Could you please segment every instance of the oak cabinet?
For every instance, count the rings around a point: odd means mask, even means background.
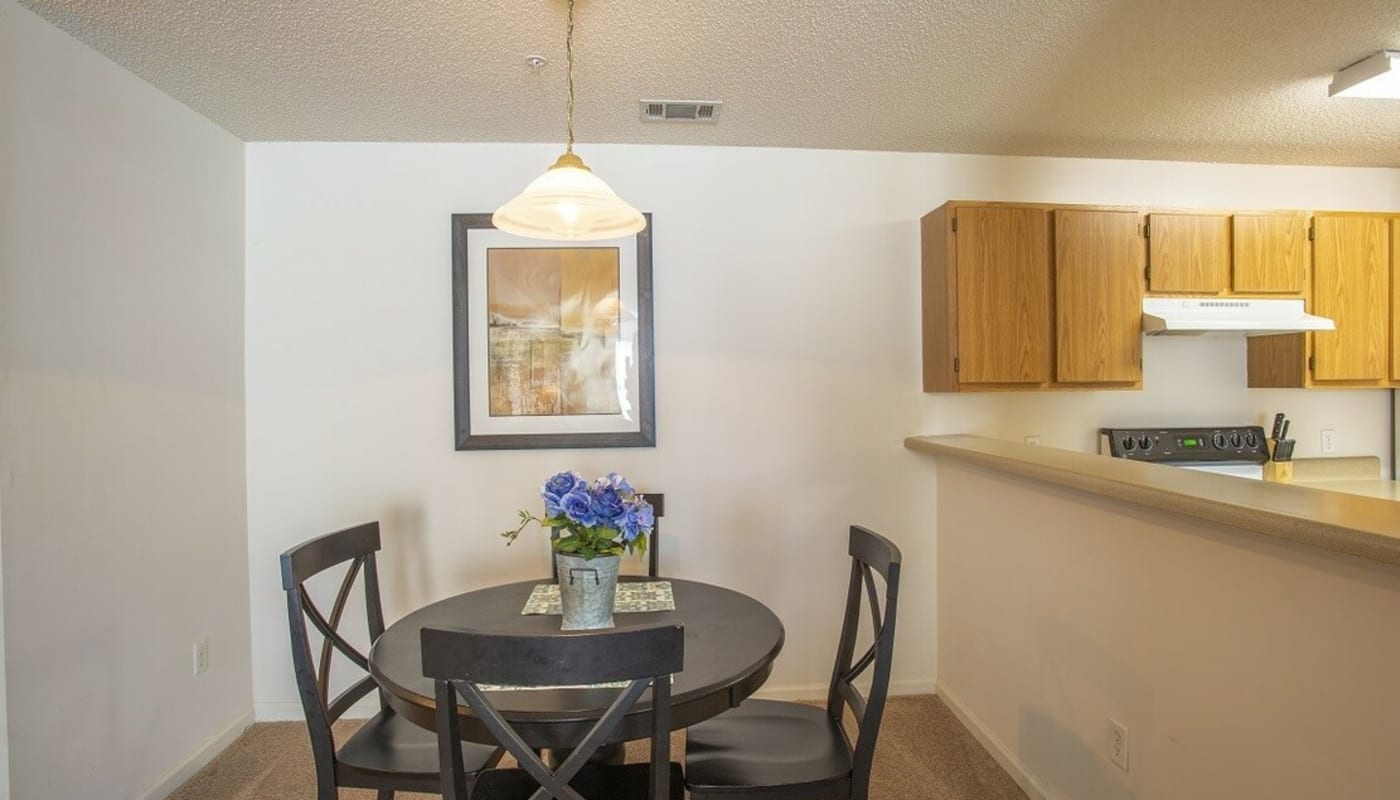
[[[1369,381],[1389,379],[1389,347],[1390,264],[1388,221],[1383,217],[1318,215],[1314,219],[1313,313],[1332,319],[1337,330],[1314,333],[1312,372],[1313,381]]]
[[[1390,378],[1392,382],[1400,382],[1400,217],[1392,218],[1389,238],[1391,258],[1390,278],[1391,284],[1390,357]]]
[[[1151,213],[1148,218],[1148,290],[1162,293],[1218,294],[1228,290],[1231,282],[1231,217],[1226,214]]]
[[[1144,291],[1144,251],[1140,215],[1135,212],[1056,208],[1055,213],[1055,254],[1056,382],[1072,384],[1135,384],[1141,381],[1141,308]]]
[[[979,388],[1039,387],[1051,380],[1050,218],[1047,209],[1028,206],[949,204],[923,218],[924,391],[962,391]]]
[[[1310,312],[1333,320],[1335,331],[1253,337],[1248,342],[1248,385],[1252,387],[1387,386],[1400,375],[1400,364],[1396,358],[1397,335],[1392,325],[1392,314],[1395,264],[1391,240],[1394,221],[1383,215],[1320,213],[1313,217],[1311,228],[1311,291]]]
[[[1232,288],[1236,294],[1302,294],[1306,288],[1309,257],[1306,214],[1281,212],[1277,213],[1238,213],[1232,216]]]

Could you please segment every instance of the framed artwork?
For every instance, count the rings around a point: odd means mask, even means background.
[[[519,237],[494,228],[490,214],[452,215],[455,444],[457,450],[626,447],[655,446],[653,319],[651,268],[651,218],[636,237],[590,242],[550,242]]]

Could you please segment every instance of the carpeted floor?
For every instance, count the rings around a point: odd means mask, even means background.
[[[1025,800],[1026,796],[938,698],[927,695],[890,698],[877,749],[870,796],[876,800]],[[170,800],[311,800],[315,795],[314,771],[304,723],[257,723],[212,762],[172,795]],[[373,800],[374,792],[342,789],[341,800]],[[646,748],[629,744],[628,761],[646,761]],[[355,729],[356,722],[346,721],[335,727],[338,741]],[[680,761],[681,733],[672,745]],[[405,800],[432,796],[401,794]]]

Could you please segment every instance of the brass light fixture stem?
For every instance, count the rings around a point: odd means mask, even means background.
[[[572,44],[574,24],[574,0],[568,0],[567,7],[566,50],[567,98],[567,139],[566,154],[573,154],[574,134],[573,124],[574,110],[573,52]]]

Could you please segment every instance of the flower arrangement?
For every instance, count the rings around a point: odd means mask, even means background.
[[[549,478],[542,487],[541,496],[544,502],[544,517],[520,510],[520,526],[501,534],[511,544],[530,522],[561,531],[561,535],[551,543],[555,552],[579,556],[589,560],[599,556],[621,555],[623,551],[645,553],[649,534],[655,522],[653,509],[643,496],[635,492],[626,479],[616,473],[610,473],[590,484],[575,471],[563,471]]]

